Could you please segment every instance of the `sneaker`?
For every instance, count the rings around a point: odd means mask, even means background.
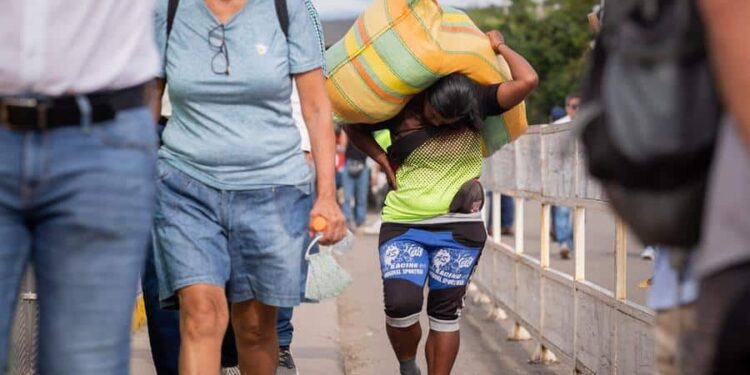
[[[507,236],[514,236],[515,234],[513,227],[503,227],[501,230],[501,234]]]
[[[363,229],[364,234],[371,235],[378,235],[380,232],[380,230],[382,223],[381,219],[376,219],[373,223],[367,226]]]
[[[280,348],[279,353],[279,362],[276,374],[279,375],[298,375],[299,373],[297,369],[290,349],[288,348]]]
[[[653,260],[655,256],[655,252],[653,248],[652,247],[648,247],[643,250],[644,251],[640,254],[640,258],[643,260]]]
[[[238,367],[234,366],[236,367],[222,368],[221,375],[241,375],[241,373]]]
[[[571,254],[569,247],[566,245],[561,245],[560,250],[560,255],[563,260],[568,260],[570,257],[570,252]]]

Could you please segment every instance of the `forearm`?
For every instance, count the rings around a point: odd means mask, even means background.
[[[513,81],[522,82],[530,86],[536,87],[538,83],[538,76],[536,72],[529,62],[522,56],[505,44],[498,46],[496,50],[507,62],[513,77]]]
[[[506,82],[501,85],[496,94],[497,101],[501,108],[508,109],[513,108],[524,100],[538,85],[538,75],[531,65],[525,58],[503,43],[495,46],[495,50],[506,60],[510,69],[512,76],[512,80]]]
[[[165,79],[158,78],[154,80],[153,89],[149,99],[149,105],[155,122],[159,121],[161,115],[162,105],[162,99],[166,85]]]
[[[360,150],[378,163],[387,162],[387,156],[385,151],[376,141],[372,132],[367,130],[367,125],[345,125],[344,130],[348,137],[349,141]]]
[[[336,149],[335,138],[332,121],[330,115],[331,111],[321,108],[305,118],[310,138],[312,155],[316,171],[317,182],[316,183],[316,192],[319,197],[324,197],[328,198],[335,197],[335,168],[334,164]]]
[[[747,102],[750,91],[750,46],[746,39],[750,32],[750,2],[746,0],[701,0],[700,2],[707,27],[709,38],[708,44],[714,67],[714,71],[718,79],[721,93],[728,108],[740,128],[747,145],[750,147],[750,106]]]

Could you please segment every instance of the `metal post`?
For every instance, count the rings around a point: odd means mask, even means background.
[[[481,210],[481,215],[483,223],[484,221],[485,226],[485,228],[488,222],[488,205],[484,204]]]
[[[551,205],[548,203],[543,203],[541,207],[541,236],[540,234],[541,244],[540,265],[542,269],[548,269],[550,266],[550,236],[551,214]]]
[[[615,270],[616,274],[615,297],[620,300],[625,300],[627,296],[627,248],[626,227],[623,221],[619,218],[617,218],[615,232],[616,237],[615,242]]]
[[[576,281],[584,281],[586,278],[585,274],[586,234],[586,209],[583,207],[576,207],[574,213],[574,250],[575,272],[574,276]]]
[[[524,206],[525,200],[522,198],[514,198],[515,204],[515,216],[514,228],[515,236],[515,250],[516,254],[524,254]]]
[[[493,191],[491,204],[492,210],[492,224],[493,238],[496,243],[501,243],[501,208],[502,210],[501,201],[501,194]]]

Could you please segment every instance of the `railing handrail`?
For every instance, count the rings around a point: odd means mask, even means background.
[[[480,263],[475,282],[484,297],[479,299],[494,302],[517,322],[515,338],[529,336],[518,333],[524,326],[540,344],[539,359],[553,358],[548,349],[552,349],[575,370],[584,373],[609,373],[626,374],[635,373],[653,365],[653,358],[647,355],[651,350],[638,350],[653,345],[650,329],[654,314],[647,308],[627,300],[627,240],[625,225],[618,218],[615,225],[614,258],[615,288],[611,291],[586,280],[586,209],[609,211],[609,206],[601,185],[588,175],[583,151],[571,124],[532,126],[527,134],[487,159],[482,180],[486,188],[492,191],[493,239],[488,247],[492,261]],[[570,275],[550,268],[550,210],[552,205],[574,207],[574,274]],[[541,201],[540,249],[538,259],[525,254],[524,225],[524,200]],[[515,246],[501,244],[500,217],[500,193],[516,197]],[[593,333],[583,319],[595,319],[599,325]],[[567,325],[559,323],[559,319],[566,320]]]

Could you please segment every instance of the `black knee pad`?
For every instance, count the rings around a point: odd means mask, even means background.
[[[400,328],[408,327],[418,322],[423,303],[423,288],[409,281],[398,279],[388,279],[383,281],[384,287],[384,300],[387,325]]]
[[[430,328],[435,331],[448,332],[457,331],[462,308],[464,305],[464,298],[466,291],[466,287],[457,287],[453,288],[431,290],[428,296],[427,312],[430,319]]]

